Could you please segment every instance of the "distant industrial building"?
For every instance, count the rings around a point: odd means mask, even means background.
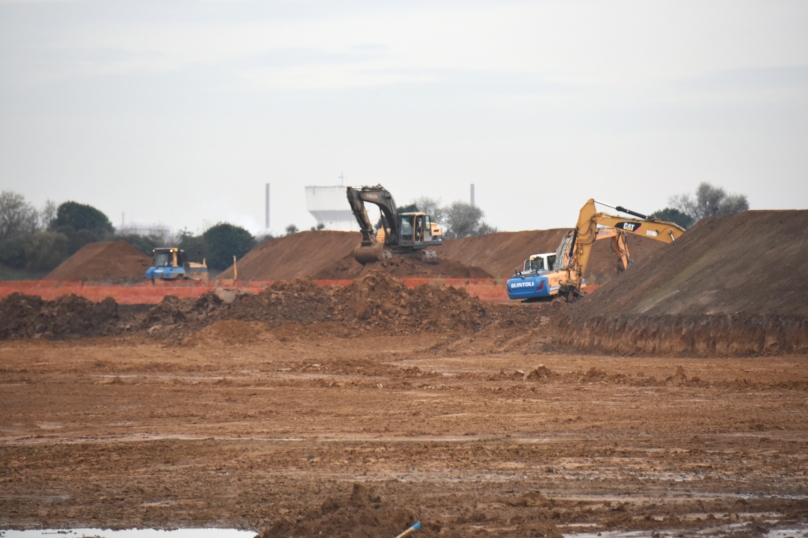
[[[327,230],[355,231],[360,229],[350,207],[346,195],[346,187],[342,186],[305,186],[307,209],[315,218],[318,225],[322,224]]]

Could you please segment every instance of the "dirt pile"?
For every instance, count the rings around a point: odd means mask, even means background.
[[[142,329],[155,332],[167,329],[197,330],[219,320],[262,321],[274,327],[288,323],[297,323],[304,326],[333,322],[349,332],[362,332],[377,329],[390,333],[412,333],[420,331],[441,331],[476,330],[486,322],[486,311],[482,302],[462,289],[430,284],[410,289],[401,281],[381,271],[368,271],[346,287],[319,286],[310,280],[300,279],[275,283],[261,293],[237,295],[231,303],[223,302],[214,291],[195,299],[179,299],[169,295],[145,316],[140,325]]]
[[[298,278],[311,278],[321,280],[353,279],[369,270],[381,270],[397,277],[460,278],[491,278],[490,274],[476,267],[469,267],[451,259],[441,259],[438,246],[439,264],[427,264],[416,257],[397,257],[362,267],[350,254],[361,243],[361,235],[357,232],[321,231],[307,231],[281,237],[259,245],[238,262],[238,276],[240,280],[290,280]],[[233,279],[234,272],[232,266],[219,275],[218,279]]]
[[[347,255],[361,243],[361,234],[357,232],[321,231],[305,231],[271,240],[256,247],[238,261],[238,276],[240,280],[288,280],[309,277],[332,266]],[[234,279],[233,267],[229,267],[217,277],[223,279]]]
[[[561,343],[583,348],[624,353],[641,352],[657,353],[744,354],[808,351],[808,233],[808,211],[749,211],[701,221],[675,243],[640,262],[573,307],[568,318],[562,325]]]
[[[305,280],[276,283],[260,294],[242,297],[221,314],[229,319],[260,320],[275,324],[291,321],[306,325],[331,321],[338,322],[360,329],[380,328],[394,331],[474,329],[482,325],[486,311],[480,300],[469,296],[465,290],[439,285],[425,285],[409,290],[403,282],[381,271],[370,271],[363,274],[347,287],[320,286]]]
[[[358,483],[354,483],[352,492],[348,498],[328,497],[317,510],[311,510],[297,518],[295,522],[282,518],[260,534],[258,538],[286,538],[290,536],[303,537],[327,536],[337,538],[375,538],[381,536],[396,536],[407,529],[417,521],[417,511],[412,507],[391,502],[376,494],[373,490]],[[441,528],[424,525],[417,532],[417,536],[430,537],[437,536]]]
[[[515,232],[500,232],[487,235],[447,240],[444,245],[438,248],[439,257],[456,261],[466,265],[479,267],[498,278],[506,278],[512,276],[515,268],[522,268],[524,261],[530,254],[554,252],[568,229],[552,229]],[[594,245],[585,277],[591,283],[603,283],[618,273],[618,259],[611,251],[610,241],[599,241]],[[644,259],[665,247],[663,243],[642,237],[629,235],[627,240],[632,259],[635,263]]]
[[[152,260],[129,244],[122,241],[108,242],[93,243],[86,245],[72,256],[66,260],[44,278],[48,280],[79,281],[77,280],[108,281],[115,282],[141,280],[145,278],[145,272],[151,265]]]
[[[397,256],[375,263],[370,263],[363,266],[357,262],[351,254],[346,256],[332,265],[313,275],[313,279],[331,280],[352,279],[370,271],[382,271],[399,278],[411,277],[430,278],[493,278],[490,273],[478,267],[469,266],[451,259],[444,259],[440,257],[440,248],[437,248],[438,254],[438,260],[436,264],[429,264],[414,256]]]
[[[16,339],[36,337],[52,338],[89,337],[117,334],[121,330],[117,304],[111,297],[96,303],[72,294],[63,296],[53,301],[46,301],[37,296],[14,293],[0,301],[0,340]]]

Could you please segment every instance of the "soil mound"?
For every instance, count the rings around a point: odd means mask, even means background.
[[[262,321],[273,327],[293,323],[305,326],[334,322],[347,330],[360,333],[377,329],[390,333],[412,333],[420,331],[440,331],[477,330],[486,320],[486,310],[479,298],[472,297],[464,290],[441,285],[429,284],[410,289],[401,281],[381,271],[368,271],[346,287],[319,286],[312,281],[303,279],[276,282],[260,293],[237,295],[231,303],[225,303],[213,291],[195,299],[182,299],[168,295],[145,316],[139,327],[152,332],[182,328],[195,331],[219,320]]]
[[[453,260],[466,265],[479,267],[497,278],[507,278],[513,275],[515,267],[521,269],[524,261],[530,254],[554,252],[568,229],[552,229],[514,232],[500,232],[479,236],[448,240],[438,249],[440,257]],[[619,269],[617,257],[611,250],[610,241],[599,241],[594,245],[585,277],[590,283],[602,283],[607,281],[618,273]],[[630,235],[627,239],[632,259],[635,263],[648,257],[666,245],[664,243],[639,236]]]
[[[741,312],[808,317],[808,211],[748,211],[730,215],[702,220],[673,244],[638,262],[628,271],[576,306],[575,310],[586,316],[605,316],[617,314],[656,315],[698,315]]]
[[[0,301],[0,340],[28,338],[35,337],[55,338],[103,336],[119,332],[117,303],[109,297],[98,304],[73,294],[60,297],[53,301],[46,301],[37,296],[14,293]]]
[[[381,270],[397,277],[460,278],[491,278],[490,274],[478,267],[469,267],[450,259],[440,260],[440,247],[438,247],[439,264],[427,264],[416,257],[397,257],[362,267],[353,257],[352,252],[361,243],[361,235],[357,232],[322,231],[307,231],[281,237],[259,245],[238,262],[238,275],[240,280],[290,280],[298,278],[309,278],[326,280],[353,279],[370,270]],[[232,266],[219,275],[219,279],[233,279],[234,272]]]
[[[321,231],[305,231],[271,240],[256,247],[238,261],[238,276],[240,280],[288,280],[309,277],[332,266],[347,255],[361,243],[361,234],[357,232]],[[232,266],[218,275],[219,279],[232,279],[234,275]]]
[[[432,278],[493,278],[490,273],[478,267],[468,266],[454,260],[441,258],[440,249],[438,247],[438,260],[436,264],[429,264],[414,256],[396,256],[379,262],[363,265],[359,263],[349,254],[330,266],[312,276],[314,280],[329,280],[352,279],[370,271],[382,271],[399,278],[411,277]]]
[[[65,261],[44,278],[48,280],[67,280],[130,281],[144,279],[146,270],[151,266],[152,259],[145,255],[126,242],[118,241],[116,242],[107,242],[93,243],[86,245]]]
[[[637,264],[570,309],[570,315],[561,325],[560,343],[581,348],[623,353],[643,352],[664,354],[693,352],[704,355],[739,355],[790,352],[808,352],[808,233],[808,211],[750,211],[702,220],[679,240]]]
[[[417,511],[412,507],[387,501],[370,489],[358,483],[354,483],[352,492],[348,498],[327,498],[318,509],[302,514],[293,522],[283,517],[260,534],[258,538],[286,538],[290,536],[303,537],[327,536],[337,538],[374,538],[382,536],[397,536],[417,521]],[[424,525],[417,532],[417,536],[429,537],[437,536],[441,528]]]

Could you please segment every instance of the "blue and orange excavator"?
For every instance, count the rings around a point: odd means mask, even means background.
[[[569,299],[581,295],[585,284],[583,277],[588,263],[592,247],[597,240],[611,238],[613,251],[617,254],[621,268],[625,270],[632,264],[626,240],[627,233],[650,238],[670,244],[685,232],[684,228],[674,223],[664,221],[632,211],[620,206],[613,206],[590,199],[581,209],[576,227],[564,236],[555,254],[537,255],[553,262],[552,266],[535,267],[526,265],[524,271],[517,270],[515,275],[506,282],[509,299],[531,299],[561,295]],[[595,205],[596,203],[633,216],[627,217],[598,212]]]

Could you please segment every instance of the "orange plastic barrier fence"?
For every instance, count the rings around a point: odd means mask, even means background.
[[[216,281],[207,283],[190,281],[176,283],[162,282],[153,285],[149,282],[129,285],[108,285],[88,283],[77,281],[41,281],[0,281],[0,300],[16,292],[39,296],[46,300],[53,300],[63,295],[74,294],[95,302],[111,297],[121,304],[158,304],[166,295],[173,295],[181,298],[198,297],[219,287],[254,292],[260,292],[275,281]],[[484,301],[508,301],[507,293],[504,283],[493,279],[449,279],[403,278],[405,285],[410,288],[425,284],[446,285],[465,289],[472,296],[478,297]],[[353,280],[319,280],[314,282],[319,285],[348,286]]]

